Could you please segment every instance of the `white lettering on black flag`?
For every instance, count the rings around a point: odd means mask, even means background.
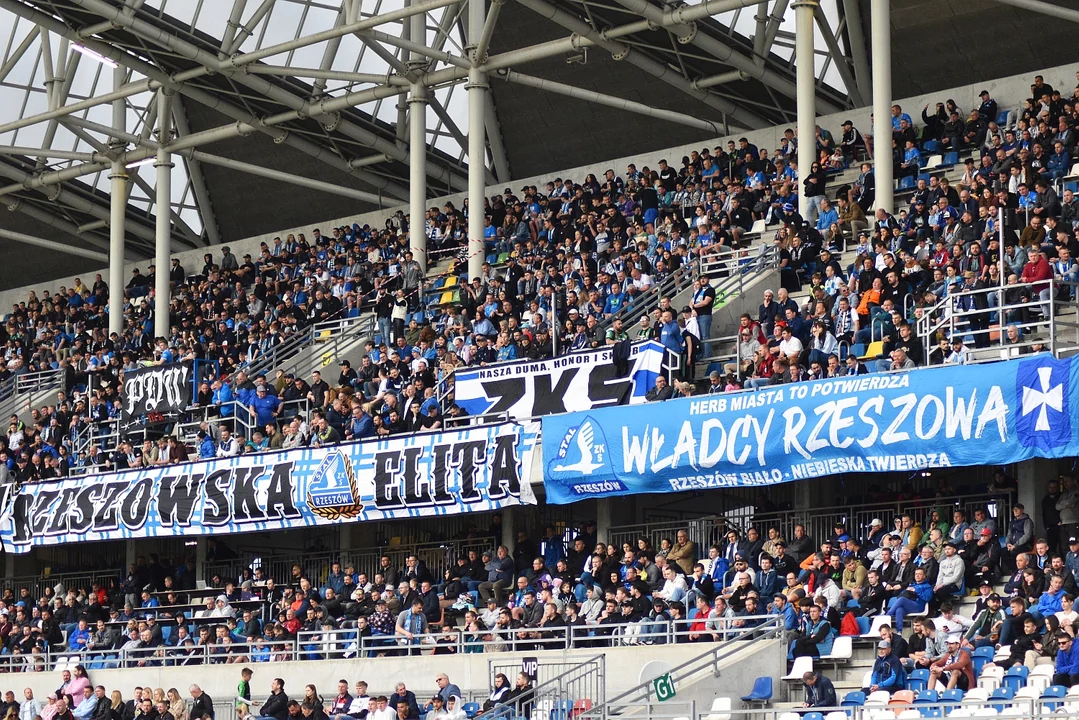
[[[144,368],[124,373],[122,396],[121,429],[125,431],[138,426],[159,424],[177,421],[189,403],[192,393],[190,382],[192,375],[192,365],[185,362]]]

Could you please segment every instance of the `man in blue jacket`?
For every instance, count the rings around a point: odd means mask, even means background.
[[[888,640],[880,640],[877,645],[877,657],[872,668],[870,686],[862,691],[866,694],[880,690],[885,690],[890,692],[905,689],[906,673],[900,661],[892,651],[891,644]]]
[[[1079,682],[1079,650],[1075,646],[1074,641],[1068,633],[1061,632],[1057,634],[1058,650],[1055,666],[1056,672],[1053,678],[1053,684],[1069,687]]]

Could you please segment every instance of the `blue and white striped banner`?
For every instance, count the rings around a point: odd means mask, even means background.
[[[399,436],[390,439],[252,455],[59,480],[24,486],[0,507],[0,541],[8,552],[25,553],[33,547],[78,542],[154,537],[218,535],[410,517],[437,516],[490,511],[536,501],[527,480],[537,442],[538,423],[505,423],[430,434]]]

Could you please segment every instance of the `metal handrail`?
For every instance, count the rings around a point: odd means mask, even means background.
[[[299,364],[294,361],[306,350],[325,340],[324,333],[329,333],[329,339],[340,340],[342,335],[351,333],[355,327],[363,331],[374,328],[374,314],[370,312],[362,312],[355,317],[335,317],[310,326],[275,347],[271,353],[261,356],[251,363],[242,368],[250,377],[280,369],[287,373],[295,371]]]
[[[747,629],[673,668],[667,672],[676,684],[679,676],[692,676],[705,671],[711,671],[714,675],[718,675],[719,663],[743,651],[750,644],[772,639],[783,638],[785,634],[784,625],[781,617],[771,615],[771,627],[763,626]],[[651,699],[653,688],[652,679],[637,685],[606,701],[582,712],[579,716],[580,720],[606,720],[611,716],[620,715],[624,709],[630,707],[639,708],[643,699],[646,703]]]
[[[283,583],[290,579],[292,566],[298,564],[304,569],[306,576],[316,578],[328,576],[332,563],[339,563],[343,566],[354,565],[357,572],[365,574],[371,579],[378,571],[380,558],[387,555],[394,567],[401,567],[408,556],[415,555],[423,561],[436,580],[442,578],[444,570],[453,566],[458,556],[465,556],[473,549],[479,554],[494,547],[493,540],[489,537],[466,540],[435,541],[411,543],[394,547],[387,544],[375,545],[336,552],[263,554],[256,551],[241,552],[238,558],[219,562],[209,561],[206,570],[207,580],[219,576],[222,582],[239,582],[244,570],[262,568],[268,576]]]
[[[1079,312],[1079,284],[1050,279],[1033,283],[1023,283],[971,290],[951,292],[930,308],[925,308],[917,319],[917,332],[923,343],[927,364],[934,345],[930,341],[941,331],[947,328],[949,338],[955,334],[976,336],[989,335],[995,331],[999,335],[997,345],[1001,350],[1031,347],[1035,341],[1030,336],[1019,343],[1007,344],[1005,329],[1008,325],[1015,325],[1021,330],[1036,328],[1048,322],[1048,337],[1038,342],[1048,346],[1050,351],[1057,355],[1059,341],[1057,329],[1058,317],[1057,306],[1064,302],[1056,299],[1061,289],[1067,289],[1072,298],[1069,304]],[[1006,322],[1006,316],[1015,311],[1037,309],[1040,313],[1046,303],[1049,309],[1049,315],[1036,321],[1022,322]],[[959,310],[957,306],[963,297],[985,297],[988,301],[985,309]],[[987,322],[984,328],[975,330],[968,326],[970,319],[976,316],[990,317],[994,314],[998,315],[995,329]],[[1030,291],[1030,298],[1027,302],[1006,303],[1004,296],[1024,288]],[[999,356],[973,354],[967,362],[984,362],[998,360]],[[1048,287],[1050,298],[1046,301],[1041,300],[1035,287]],[[988,298],[997,298],[997,305],[989,305]]]
[[[601,319],[597,323],[598,332],[605,332],[613,323],[615,319],[622,318],[625,327],[632,323],[631,318],[636,317],[649,312],[658,305],[660,299],[667,296],[672,296],[690,286],[696,277],[693,266],[689,264],[685,264],[660,283],[655,283],[646,290],[638,295],[633,302],[625,304],[619,311]]]
[[[752,502],[747,501],[744,513],[729,513],[725,515],[712,515],[686,520],[616,526],[608,530],[608,541],[618,546],[626,542],[635,545],[638,538],[646,536],[657,548],[661,539],[674,539],[678,530],[685,530],[697,547],[697,557],[706,557],[708,546],[721,540],[720,534],[735,528],[741,536],[752,525],[765,539],[768,527],[778,526],[781,536],[790,541],[794,524],[805,526],[807,536],[817,545],[829,536],[836,522],[844,522],[848,532],[859,537],[866,533],[873,518],[883,519],[885,530],[890,530],[891,518],[915,512],[914,521],[924,525],[933,511],[945,508],[962,509],[970,519],[975,508],[986,508],[988,516],[998,520],[1008,518],[1015,498],[1007,493],[979,493],[874,503],[854,503],[806,510],[792,510],[767,513],[754,513]],[[951,514],[941,519],[951,524]]]

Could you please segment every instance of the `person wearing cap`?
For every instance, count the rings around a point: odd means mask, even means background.
[[[877,654],[870,675],[870,683],[867,688],[863,688],[863,692],[867,694],[881,690],[889,692],[905,689],[907,674],[900,660],[892,651],[891,641],[882,639],[877,644]]]
[[[964,557],[968,567],[966,582],[968,587],[975,587],[984,582],[994,583],[997,577],[1000,564],[1000,546],[991,529],[987,527],[982,527],[973,546],[964,549]]]
[[[939,559],[936,580],[934,586],[934,605],[939,605],[947,598],[958,594],[963,583],[966,569],[963,559],[958,556],[956,545],[949,541],[944,543],[942,555]]]
[[[984,598],[984,606],[976,615],[965,636],[968,642],[975,647],[983,647],[992,646],[998,642],[1005,619],[1005,615],[1001,607],[1001,598],[996,592],[990,592]],[[991,585],[986,587],[991,591]]]
[[[946,683],[947,690],[958,688],[965,691],[975,686],[973,666],[970,650],[961,644],[961,636],[954,634],[946,638],[947,651],[945,656],[933,662],[930,666],[930,675],[928,687],[935,687],[938,681]]]
[[[842,132],[842,136],[839,145],[848,162],[854,161],[860,150],[865,148],[865,142],[859,130],[855,128],[852,121],[848,119],[841,124]]]
[[[868,535],[864,544],[872,550],[883,546],[887,533],[880,518],[873,518],[870,522]]]

